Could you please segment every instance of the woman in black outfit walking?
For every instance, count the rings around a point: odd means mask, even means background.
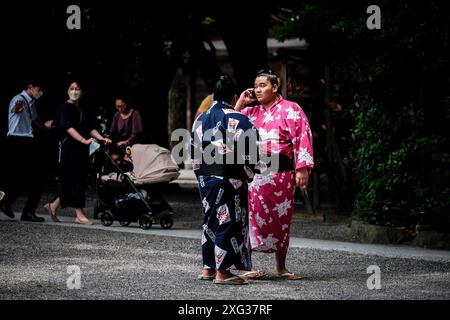
[[[60,143],[60,188],[59,197],[52,202],[46,205],[47,210],[54,221],[58,221],[56,215],[56,211],[60,205],[62,208],[69,207],[75,208],[76,216],[75,222],[81,224],[93,224],[86,216],[83,208],[85,207],[85,198],[86,180],[88,172],[89,156],[89,145],[96,140],[101,141],[107,144],[111,143],[110,139],[104,137],[97,131],[85,105],[80,100],[83,94],[83,92],[78,82],[72,82],[69,87],[67,92],[69,99],[59,107],[57,126],[62,129],[64,133]]]

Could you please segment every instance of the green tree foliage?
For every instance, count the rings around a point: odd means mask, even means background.
[[[334,67],[335,77],[343,89],[342,94],[350,98],[350,103],[345,106],[354,123],[352,130],[351,164],[356,180],[354,213],[370,223],[396,226],[450,230],[450,145],[449,141],[450,99],[450,55],[449,46],[450,18],[448,5],[442,1],[423,1],[416,3],[385,1],[376,2],[381,10],[381,30],[369,30],[365,24],[369,15],[365,11],[371,3],[349,4],[325,0],[312,2],[307,0],[295,4],[296,8],[283,23],[271,30],[280,39],[295,37],[305,38],[310,44],[310,48],[318,58]]]

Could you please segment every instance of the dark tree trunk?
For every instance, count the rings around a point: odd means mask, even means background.
[[[221,11],[216,14],[218,24],[222,36],[226,45],[229,57],[230,58],[237,84],[240,90],[253,86],[254,76],[258,70],[268,67],[268,57],[267,40],[270,21],[270,16],[271,8],[267,7],[255,7],[250,10],[232,10],[225,8],[221,8]]]

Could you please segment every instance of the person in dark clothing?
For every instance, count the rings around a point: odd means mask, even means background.
[[[193,168],[199,182],[199,190],[204,214],[202,242],[203,270],[199,276],[200,280],[213,280],[217,284],[227,284],[240,285],[249,283],[244,278],[232,273],[230,269],[243,270],[251,270],[252,265],[249,247],[248,200],[248,181],[252,179],[258,158],[258,150],[257,146],[258,134],[248,117],[235,111],[231,104],[236,98],[236,88],[234,82],[227,76],[222,76],[216,85],[213,96],[215,100],[210,108],[198,117],[193,126],[191,136],[191,155]]]
[[[142,133],[143,129],[142,119],[140,113],[132,107],[129,103],[128,98],[124,97],[118,97],[115,102],[115,104],[117,111],[114,115],[110,131],[113,138],[117,141],[116,146],[121,147],[131,145],[137,142],[140,134]]]
[[[42,161],[39,155],[39,147],[35,137],[33,125],[37,125],[44,129],[50,129],[54,127],[53,120],[42,122],[38,116],[35,103],[43,94],[42,88],[37,81],[28,81],[23,91],[12,99],[9,105],[8,114],[7,152],[9,155],[6,161],[8,170],[5,174],[4,178],[6,181],[5,192],[6,194],[0,204],[0,210],[10,218],[14,218],[14,214],[11,207],[14,202],[23,191],[28,191],[29,195],[22,212],[21,221],[42,222],[46,219],[34,215],[39,203],[42,195],[43,187]]]
[[[69,85],[68,92],[69,99],[60,106],[58,115],[57,126],[62,129],[64,133],[60,143],[60,186],[59,197],[52,202],[46,205],[47,210],[54,221],[57,221],[56,214],[56,210],[61,206],[62,208],[69,207],[75,208],[76,216],[75,222],[81,224],[93,224],[86,216],[83,208],[85,207],[85,198],[86,180],[88,172],[89,156],[89,145],[96,140],[101,141],[107,144],[111,143],[110,139],[104,137],[96,130],[87,108],[80,100],[83,94],[82,89],[78,82],[74,82]]]
[[[130,100],[126,94],[118,95],[115,101],[116,112],[113,118],[110,130],[111,136],[115,144],[109,148],[109,152],[113,161],[125,172],[132,171],[133,168],[131,162],[124,160],[127,147],[139,142],[142,138],[143,126],[141,114],[130,105]],[[111,170],[115,171],[114,166]]]

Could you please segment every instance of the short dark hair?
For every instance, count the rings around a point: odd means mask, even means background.
[[[213,94],[214,100],[223,101],[229,103],[230,103],[237,93],[237,89],[235,83],[230,76],[229,76],[225,74],[221,76],[220,76],[218,81],[217,81],[215,85]]]
[[[79,79],[74,79],[69,81],[68,80],[66,87],[67,88],[69,88],[70,87],[72,83],[76,83],[80,89],[84,92],[85,91],[84,82]]]
[[[127,104],[128,106],[132,106],[130,105],[133,104],[133,103],[130,92],[128,91],[123,90],[116,93],[114,97],[115,100],[121,100]]]
[[[22,86],[24,90],[28,89],[28,88],[30,85],[34,87],[41,87],[42,89],[42,84],[40,80],[32,78],[33,79],[27,79],[22,82]]]
[[[279,85],[279,82],[277,74],[271,70],[261,69],[263,70],[258,71],[256,75],[256,77],[266,77],[272,85]]]

